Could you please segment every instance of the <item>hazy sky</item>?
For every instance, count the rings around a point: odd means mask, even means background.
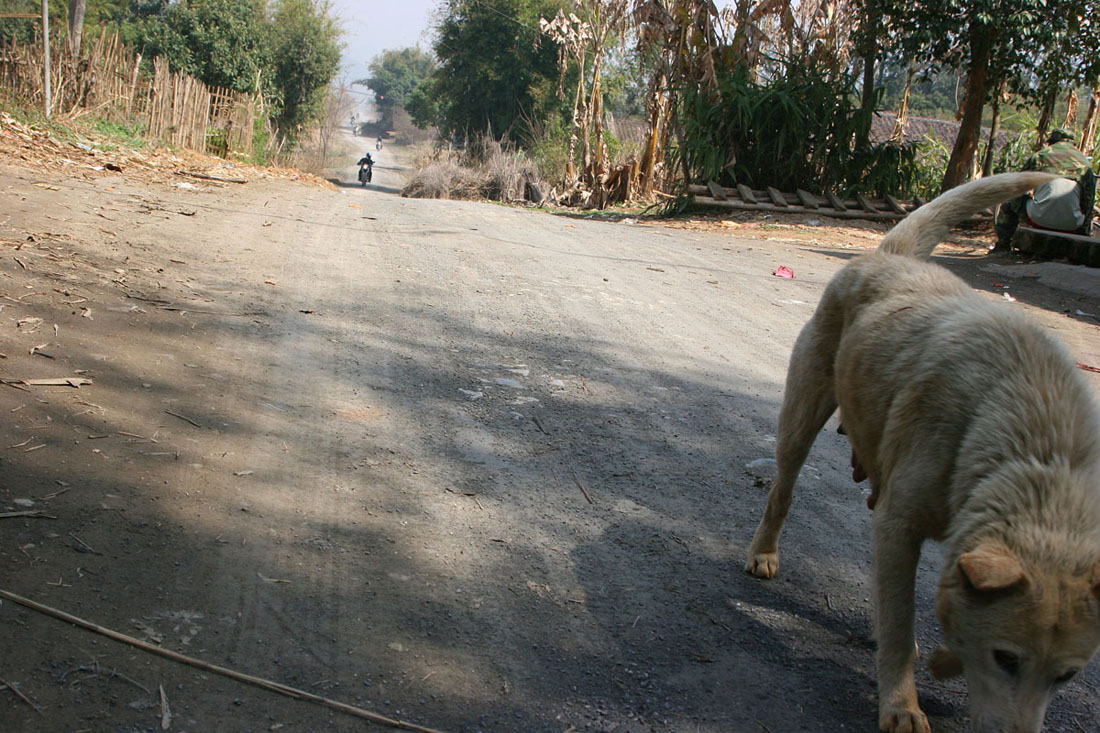
[[[344,47],[341,75],[349,82],[369,75],[368,64],[385,50],[417,46],[426,51],[430,51],[430,36],[431,16],[441,0],[334,0],[335,15],[341,19],[344,32]]]

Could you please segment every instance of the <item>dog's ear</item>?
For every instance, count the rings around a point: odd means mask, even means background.
[[[1011,550],[1000,542],[986,541],[975,549],[958,557],[958,565],[962,573],[973,587],[980,591],[1004,590],[1027,581],[1025,572],[1019,560]]]
[[[938,680],[942,680],[960,676],[964,671],[962,659],[949,649],[945,647],[939,647],[934,652],[929,661],[929,669],[933,677]]]

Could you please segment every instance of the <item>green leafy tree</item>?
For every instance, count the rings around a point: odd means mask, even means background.
[[[248,92],[257,92],[261,89],[263,72],[268,66],[268,36],[270,31],[265,0],[192,0],[182,3],[165,0],[131,0],[124,2],[89,3],[87,15],[113,24],[121,29],[125,40],[148,58],[161,57],[173,69],[191,74],[208,85]]]
[[[1058,58],[1058,51],[1074,47],[1083,22],[1090,12],[1094,18],[1098,7],[1097,0],[980,0],[964,3],[953,0],[914,0],[907,3],[897,3],[890,10],[896,27],[902,29],[901,46],[910,57],[936,68],[957,68],[966,72],[965,95],[959,132],[944,175],[943,189],[951,188],[967,180],[977,153],[984,106],[994,92],[1004,85],[1027,98],[1041,96],[1044,87],[1049,89],[1053,79],[1065,82],[1071,75],[1066,61]],[[1095,53],[1095,48],[1080,47],[1078,54]],[[1043,69],[1042,74],[1036,74],[1034,69]]]
[[[33,14],[35,18],[7,18],[0,20],[0,42],[16,41],[22,43],[30,42],[41,36],[40,22],[37,17],[41,10],[41,3],[37,0],[0,0],[0,13],[9,14]],[[49,5],[49,21],[51,29],[57,29],[67,25],[68,7],[52,1]]]
[[[392,126],[394,108],[405,106],[412,94],[429,76],[435,68],[435,63],[431,55],[415,47],[396,50],[385,50],[381,56],[374,58],[369,66],[371,77],[358,80],[352,83],[366,86],[375,92],[376,102],[382,113],[382,125],[387,128]]]
[[[275,117],[278,128],[284,137],[292,141],[296,140],[302,127],[323,115],[326,91],[338,72],[341,47],[339,39],[341,33],[330,13],[331,5],[315,0],[276,0],[272,31],[275,41],[272,51],[274,61],[272,67],[273,82],[278,94],[278,111]]]
[[[435,124],[445,133],[471,134],[490,131],[494,136],[522,140],[529,138],[533,121],[543,121],[568,114],[567,104],[557,93],[559,76],[556,45],[539,36],[539,17],[553,17],[559,8],[568,4],[560,0],[493,0],[491,4],[477,0],[445,0],[434,46],[439,65],[409,110],[417,124],[423,127]]]
[[[437,96],[435,96],[432,77],[428,77],[410,93],[404,105],[414,124],[423,129],[433,126],[442,118],[443,112]]]
[[[386,106],[403,106],[411,94],[419,84],[429,77],[435,67],[435,63],[431,55],[415,47],[396,50],[387,50],[380,56],[372,60],[369,67],[371,74],[369,78],[358,80],[352,83],[366,86],[375,92],[377,103]]]

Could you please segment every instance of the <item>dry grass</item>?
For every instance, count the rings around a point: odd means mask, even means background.
[[[418,198],[476,199],[482,198],[482,183],[477,171],[447,160],[438,160],[418,170],[410,179],[401,192],[403,196]]]
[[[499,142],[486,137],[470,145],[466,152],[457,153],[436,148],[419,148],[415,155],[417,170],[402,191],[403,196],[421,198],[486,199],[505,201],[521,201],[526,199],[529,187],[545,187],[536,165],[521,151],[507,149]]]

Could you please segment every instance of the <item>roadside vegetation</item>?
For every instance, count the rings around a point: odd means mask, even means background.
[[[417,124],[438,129],[442,147],[453,149],[485,134],[529,155],[565,202],[596,207],[653,197],[702,182],[929,197],[979,174],[1014,169],[1057,126],[1073,127],[1086,154],[1095,146],[1100,84],[1100,0],[1017,0],[960,4],[943,0],[830,2],[739,1],[722,7],[704,0],[443,0],[433,48],[434,66],[406,78],[404,104]],[[917,116],[956,120],[957,135],[914,137],[909,128]],[[897,114],[893,129],[882,130],[876,114],[888,110]]]
[[[340,32],[326,0],[192,0],[183,3],[170,0],[56,0],[51,3],[51,45],[55,50],[55,96],[75,86],[105,83],[88,69],[107,58],[128,69],[125,78],[137,86],[160,69],[200,81],[213,94],[215,107],[228,99],[249,101],[249,119],[233,121],[248,128],[248,150],[232,150],[249,161],[259,163],[288,159],[313,142],[331,106],[331,91],[340,63]],[[93,125],[130,138],[134,146],[154,131],[121,98],[90,106],[78,103],[53,110],[61,119],[93,118]],[[38,23],[30,19],[10,19],[0,26],[0,42],[11,50],[0,63],[9,82],[42,54],[27,51],[41,41]],[[41,91],[14,90],[0,87],[5,108],[44,106]],[[230,144],[225,127],[207,131],[207,150],[219,154],[229,154]],[[20,0],[0,0],[0,13],[18,13],[38,9]]]
[[[722,5],[703,0],[441,0],[430,49],[390,48],[371,62],[369,77],[351,82],[371,88],[383,117],[376,125],[384,135],[405,115],[439,140],[430,177],[409,187],[426,195],[460,195],[489,190],[514,198],[516,185],[471,184],[468,175],[443,175],[441,166],[469,166],[477,179],[507,156],[510,169],[523,170],[523,197],[588,208],[667,201],[697,183],[927,198],[977,175],[1015,169],[1054,127],[1072,127],[1083,152],[1092,154],[1100,112],[1100,0],[990,0],[961,4],[951,0],[744,0]],[[324,166],[334,133],[353,105],[335,83],[340,60],[340,32],[328,0],[53,0],[51,7],[60,118],[109,126],[117,134],[259,163],[289,163],[317,170]],[[13,18],[0,26],[0,90],[6,108],[43,106],[43,93],[13,79],[34,79],[36,23]],[[182,130],[171,113],[135,108],[135,100],[171,74],[182,89],[193,78],[207,87],[213,118],[197,131]],[[27,12],[27,0],[0,0],[0,12]],[[91,99],[106,79],[116,79],[113,99]],[[933,132],[924,117],[952,120],[951,133]],[[97,70],[97,53],[115,65]],[[451,180],[454,193],[440,193]]]
[[[482,135],[461,151],[449,150],[437,145],[420,146],[415,162],[416,170],[402,190],[402,195],[419,198],[485,199],[509,202],[529,201],[540,204],[549,197],[550,191],[537,166],[528,154],[511,143],[498,141],[487,135]]]

